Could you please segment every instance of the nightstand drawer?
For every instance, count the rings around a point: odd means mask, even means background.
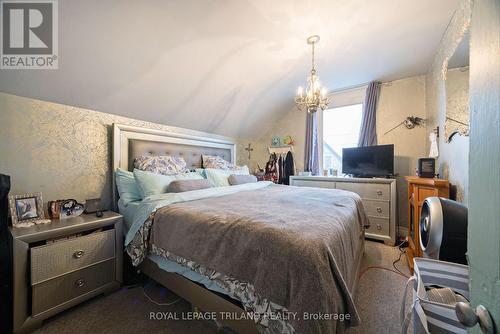
[[[78,271],[73,272],[63,276],[43,282],[32,287],[32,314],[36,315],[59,305],[72,299],[87,293],[115,280],[115,260],[112,259]]]
[[[34,285],[50,279],[84,267],[110,259],[115,258],[115,230],[111,229],[103,232],[93,233],[86,236],[78,237],[65,241],[60,241],[45,245],[31,248],[31,284]]]

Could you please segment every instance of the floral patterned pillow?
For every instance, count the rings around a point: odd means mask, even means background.
[[[202,162],[203,168],[221,169],[224,170],[232,170],[239,169],[239,167],[223,159],[222,157],[209,155],[202,155]]]
[[[151,172],[156,174],[167,175],[173,175],[187,172],[186,162],[182,157],[166,156],[156,156],[147,155],[138,157],[134,161],[134,167],[140,170],[145,171]]]

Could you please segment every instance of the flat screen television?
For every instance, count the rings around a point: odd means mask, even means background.
[[[342,153],[342,172],[357,177],[385,177],[394,175],[394,144],[389,145],[382,145],[363,147],[343,148]]]

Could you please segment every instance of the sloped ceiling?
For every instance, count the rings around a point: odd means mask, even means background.
[[[98,0],[59,0],[59,70],[0,70],[0,90],[6,92],[160,123],[244,138],[258,137],[265,132],[270,124],[293,107],[293,97],[298,85],[303,85],[310,68],[310,48],[304,41],[308,35],[319,34],[322,39],[317,49],[317,66],[321,80],[330,90],[375,80],[391,80],[427,72],[443,32],[458,4],[458,0],[380,0],[376,1],[356,0],[300,1],[238,0],[214,1],[204,0],[150,1]]]

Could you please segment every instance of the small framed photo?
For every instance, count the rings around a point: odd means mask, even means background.
[[[278,147],[282,145],[281,138],[282,137],[276,136],[272,136],[271,142],[271,146],[274,147]]]
[[[14,227],[19,226],[29,226],[36,223],[37,221],[44,220],[44,216],[42,195],[39,191],[35,193],[26,194],[18,195],[9,195],[9,203],[10,211],[12,219],[12,224]]]

